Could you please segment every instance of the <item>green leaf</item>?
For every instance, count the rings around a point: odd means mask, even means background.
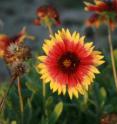
[[[109,104],[105,106],[103,112],[106,113],[112,113],[114,109],[112,104]]]
[[[48,124],[48,122],[47,118],[46,118],[43,116],[42,115],[41,122],[38,123],[41,124]]]
[[[99,92],[99,96],[100,102],[101,107],[103,107],[105,103],[107,96],[107,95],[106,91],[104,87],[101,87]]]
[[[117,49],[114,50],[114,55],[116,66],[117,69]]]
[[[16,121],[12,121],[11,124],[17,124],[17,122]]]
[[[52,113],[49,118],[49,123],[47,124],[55,124],[60,116],[63,110],[63,102],[59,102],[55,107]]]
[[[39,88],[38,84],[36,83],[34,83],[26,82],[26,87],[35,94],[36,93],[38,92]]]
[[[47,99],[45,105],[46,103],[46,107],[50,107],[52,105],[53,101],[53,97],[51,96],[50,95]]]

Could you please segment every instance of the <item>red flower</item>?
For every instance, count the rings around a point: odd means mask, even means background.
[[[46,6],[42,6],[38,8],[36,13],[37,15],[37,17],[34,21],[35,24],[38,25],[39,25],[44,22],[47,23],[48,23],[48,19],[50,21],[51,20],[52,22],[53,20],[56,25],[60,25],[59,13],[57,11],[53,6],[49,5],[44,5]]]
[[[65,94],[67,90],[71,99],[73,96],[78,97],[78,93],[84,95],[87,90],[88,90],[88,86],[92,83],[95,77],[95,74],[98,74],[99,72],[97,68],[97,66],[102,65],[100,64],[104,63],[103,58],[102,60],[103,57],[99,51],[95,51],[92,43],[84,43],[84,37],[80,37],[79,33],[75,32],[72,34],[68,31],[70,30],[64,30],[64,29],[61,31],[57,31],[59,32],[54,35],[56,36],[52,36],[51,39],[45,41],[45,43],[43,45],[43,49],[46,55],[43,56],[39,56],[38,59],[42,62],[37,65],[37,69],[40,74],[41,74],[41,78],[43,81],[43,83],[47,83],[50,82],[50,88],[54,91],[52,92],[58,91],[58,94],[64,93],[62,94]]]
[[[109,11],[113,12],[117,12],[117,0],[103,0],[105,1],[99,0],[95,0],[95,4],[93,4],[85,2],[86,5],[85,10],[90,11],[103,12],[108,11],[111,12]]]
[[[100,23],[99,16],[99,14],[94,14],[90,16],[86,21],[86,25],[89,26],[96,25],[94,26],[99,27]]]
[[[113,7],[116,12],[117,12],[117,0],[113,0]]]
[[[104,23],[105,25],[107,22],[107,17],[104,15],[102,15],[102,16],[96,13],[93,14],[87,19],[85,24],[87,25],[85,26],[95,26],[97,28],[102,24]],[[109,24],[111,28],[111,30],[114,30],[117,24],[116,25],[117,18],[116,16],[115,20],[110,19],[109,22]]]
[[[111,114],[107,114],[103,116],[101,120],[101,124],[116,124],[117,122],[117,114],[113,113],[109,113]]]
[[[96,12],[86,21],[86,25],[90,26],[95,25],[97,27],[101,24],[105,23],[109,23],[110,26],[112,30],[114,30],[117,24],[116,22],[117,20],[117,0],[105,0],[103,1],[99,0],[95,0],[95,4],[93,4],[85,2],[86,5],[85,10],[90,11]]]
[[[0,57],[3,57],[5,52],[6,50],[7,52],[8,45],[9,47],[11,43],[14,43],[19,44],[23,42],[25,38],[34,38],[32,36],[28,36],[26,33],[26,28],[24,28],[20,31],[22,32],[20,32],[16,35],[12,37],[10,37],[7,35],[0,35]]]

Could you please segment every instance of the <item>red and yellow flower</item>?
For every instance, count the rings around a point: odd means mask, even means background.
[[[7,49],[10,45],[10,44],[14,43],[19,44],[23,42],[25,38],[33,39],[33,37],[28,35],[27,36],[26,29],[24,28],[20,31],[22,32],[20,32],[16,35],[12,37],[7,36],[9,35],[0,34],[0,57],[3,57],[5,53],[7,50]]]
[[[103,55],[102,57],[101,52],[97,51],[94,50],[94,47],[92,42],[88,43],[84,43],[84,38],[86,37],[80,37],[79,33],[75,32],[72,35],[67,28],[67,30],[62,29],[62,31],[57,31],[59,32],[54,35],[56,36],[50,36],[52,37],[48,40],[45,40],[45,42],[42,47],[45,53],[45,55],[41,56],[38,57],[38,60],[42,62],[38,64],[37,67],[38,72],[41,74],[41,78],[43,81],[43,83],[47,83],[50,82],[50,88],[51,88],[53,92],[58,91],[58,94],[64,93],[62,94],[65,94],[67,90],[68,92],[68,93],[71,99],[72,99],[73,96],[78,97],[78,93],[84,95],[88,88],[91,84],[95,78],[95,74],[99,74],[100,73],[97,67],[105,62],[101,59],[103,59]]]
[[[86,2],[85,3],[86,7],[85,8],[86,11],[90,11],[95,12],[86,22],[86,24],[92,26],[90,25],[95,25],[97,27],[101,24],[105,23],[109,23],[110,26],[113,31],[117,24],[116,22],[117,20],[117,0],[102,0],[104,1],[100,0],[95,0],[95,3],[93,4]]]
[[[107,23],[107,19],[105,15],[100,16],[98,13],[95,13],[93,14],[87,19],[85,23],[87,27],[88,26],[95,26],[97,28],[102,24],[106,24]],[[117,19],[116,17],[114,22],[111,18],[109,21],[109,24],[112,30],[114,30],[116,26],[116,22],[115,22]]]
[[[85,10],[90,11],[95,11],[100,13],[101,12],[112,12],[116,13],[117,11],[117,0],[94,0],[95,3],[93,4],[86,2],[85,3],[86,5]]]
[[[43,23],[47,25],[50,24],[55,23],[53,24],[60,25],[61,21],[60,23],[59,14],[58,12],[53,6],[49,5],[45,5],[40,7],[37,9],[36,15],[37,13],[37,17],[34,21],[34,24],[37,25],[39,25]]]

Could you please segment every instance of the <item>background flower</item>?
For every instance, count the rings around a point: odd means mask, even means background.
[[[96,13],[92,14],[86,22],[86,24],[91,25],[89,26],[93,25],[97,27],[101,24],[105,23],[107,24],[108,22],[112,30],[114,30],[117,24],[116,22],[117,20],[117,1],[115,0],[103,0],[105,1],[99,0],[95,0],[95,4],[90,4],[92,3],[85,2],[86,7],[85,8],[86,11],[91,11]]]
[[[33,36],[29,36],[26,32],[26,28],[24,27],[19,33],[12,37],[7,36],[9,35],[1,34],[0,37],[0,57],[3,57],[5,53],[9,48],[7,47],[12,46],[11,44],[16,44],[17,47],[18,44],[22,44],[20,43],[24,42],[25,39],[34,39],[34,37]],[[16,46],[14,45],[12,45],[14,46]]]
[[[60,25],[61,22],[60,21],[59,14],[57,10],[51,5],[43,5],[45,6],[41,6],[38,8],[36,13],[37,17],[34,21],[35,24],[38,25],[42,24],[49,25],[53,24]]]
[[[95,13],[91,15],[85,22],[86,26],[95,26],[97,29],[100,25],[104,24],[107,24],[107,17],[105,15],[101,15],[97,13]],[[115,20],[110,19],[109,22],[110,27],[113,31],[114,30],[116,26],[116,22],[117,18],[115,18]]]

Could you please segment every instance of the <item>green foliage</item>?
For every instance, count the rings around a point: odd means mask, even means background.
[[[49,118],[49,124],[56,124],[57,121],[62,112],[63,108],[63,103],[61,102],[59,102],[55,107],[52,113]]]
[[[110,77],[111,73],[112,73],[110,65],[106,64],[102,68],[101,74],[97,77],[95,81],[89,89],[89,92],[86,93],[85,96],[81,96],[80,95],[78,99],[74,99],[71,101],[67,96],[65,97],[59,96],[56,94],[52,94],[49,88],[48,84],[47,84],[45,104],[44,106],[43,104],[42,87],[42,83],[36,71],[34,66],[32,66],[34,62],[30,61],[29,65],[32,67],[28,74],[23,78],[22,79],[22,92],[24,104],[23,123],[24,124],[71,124],[71,123],[75,124],[80,123],[78,124],[83,124],[87,122],[87,124],[92,124],[92,122],[95,122],[95,124],[99,124],[102,116],[106,113],[115,113],[117,112],[117,108],[116,103],[117,103],[117,99],[116,95],[117,95],[114,84],[114,81],[112,76]],[[22,124],[21,121],[21,115],[19,105],[19,99],[17,89],[17,83],[15,83],[10,92],[6,103],[4,112],[0,115],[0,122],[3,124]],[[9,85],[8,83],[3,83],[1,84],[0,93],[0,98],[2,98],[4,94],[7,90]],[[108,64],[111,60],[105,60]],[[116,49],[114,53],[116,59]]]
[[[116,63],[117,63],[117,49],[114,50],[114,51],[115,63]],[[117,68],[117,64],[116,64],[116,68]]]

